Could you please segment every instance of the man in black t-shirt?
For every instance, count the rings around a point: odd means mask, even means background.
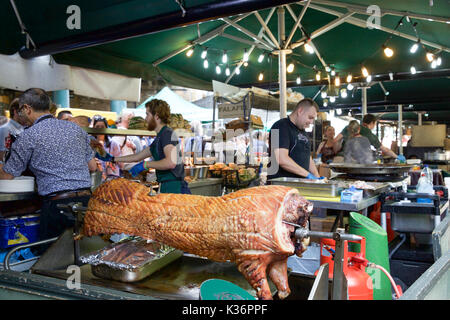
[[[298,103],[296,107],[288,117],[275,122],[270,131],[269,136],[269,150],[271,157],[271,161],[276,161],[279,166],[277,173],[269,173],[268,179],[283,177],[291,177],[313,179],[319,179],[319,174],[311,156],[311,144],[304,130],[314,123],[319,108],[316,102],[309,98],[305,98]],[[278,141],[276,140],[275,130],[278,130],[279,137]],[[272,163],[271,167],[275,167]],[[274,140],[272,142],[272,135]]]

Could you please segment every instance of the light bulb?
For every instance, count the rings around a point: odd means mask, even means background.
[[[292,63],[290,63],[287,68],[288,69],[286,69],[288,73],[292,73],[294,70],[294,64]]]
[[[436,60],[437,67],[438,66],[440,66],[442,62],[441,56],[440,58],[439,56]]]
[[[349,83],[352,81],[352,75],[350,74],[349,73],[346,79],[346,82]]]
[[[240,67],[236,68],[235,74],[239,75],[240,73],[240,68],[238,68]]]
[[[296,80],[296,82],[298,85],[301,84],[301,79],[299,75]]]
[[[391,93],[388,91],[386,91],[385,94],[387,96]]]
[[[429,51],[426,55],[427,60],[430,62],[432,62],[434,59],[434,55],[430,52]]]
[[[316,74],[316,76],[315,76],[317,81],[320,81],[321,77],[320,71],[319,70]]]
[[[342,98],[346,98],[347,96],[347,90],[345,89],[341,89],[341,96]]]
[[[350,117],[352,117],[352,114],[350,110],[348,113],[349,118]]]
[[[394,77],[393,78],[393,73],[391,72],[390,71],[389,76],[390,80],[393,81]]]
[[[203,66],[206,70],[209,66],[209,64],[207,59],[206,58],[203,62]]]
[[[258,62],[261,63],[263,62],[264,58],[264,54],[260,54],[260,56],[258,58]]]
[[[186,56],[188,57],[191,57],[194,51],[193,48],[191,48],[186,52]]]
[[[366,79],[367,83],[370,83],[372,80],[372,76],[370,75],[368,75]]]
[[[335,102],[336,98],[333,96],[330,97],[330,102],[333,103]]]
[[[362,67],[361,71],[362,71],[363,76],[366,77],[370,74],[369,73],[366,67]]]
[[[342,110],[340,109],[336,109],[336,111],[337,115],[341,115],[342,114]]]
[[[263,80],[264,76],[262,72],[261,72],[258,77],[258,80],[261,81]]]
[[[350,82],[347,87],[348,90],[353,90],[354,87]]]
[[[321,94],[321,96],[323,99],[327,97],[327,92],[326,91],[322,91]]]
[[[305,47],[305,51],[306,51],[311,54],[315,53],[314,52],[314,48],[313,50],[312,46],[307,43],[303,46]]]
[[[332,68],[331,71],[331,76],[335,76],[336,73],[334,68]]]
[[[331,70],[329,66],[326,66],[325,68],[326,72],[330,72],[330,70]]]
[[[328,102],[327,99],[324,99],[323,102],[323,107],[327,107],[328,106]]]
[[[416,68],[413,66],[411,66],[410,70],[411,74],[416,74]]]
[[[226,51],[224,51],[222,58],[222,63],[227,63],[228,61],[228,57]]]
[[[385,47],[384,50],[384,54],[387,55],[385,56],[389,58],[393,56],[394,55],[394,51],[390,48],[389,47]]]
[[[248,66],[248,62],[247,61],[243,63],[243,66],[246,67]]]
[[[226,77],[227,76],[231,75],[230,74],[230,70],[228,66],[227,66],[225,70]]]
[[[244,48],[243,61],[246,62],[249,60],[249,55],[246,48],[245,50]]]
[[[338,75],[335,79],[335,86],[338,87],[339,87],[341,83],[340,80],[339,76]]]
[[[204,59],[205,59],[207,55],[207,48],[206,48],[202,51],[201,58]]]
[[[410,53],[415,53],[419,47],[419,44],[418,43],[414,43],[411,47],[410,49]]]
[[[216,64],[216,72],[217,74],[221,74],[221,70],[220,66]]]
[[[437,61],[435,60],[434,59],[431,63],[431,68],[435,69],[437,66]]]

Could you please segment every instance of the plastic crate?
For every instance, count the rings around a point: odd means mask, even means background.
[[[22,244],[35,242],[39,240],[39,215],[29,215],[17,217],[0,218],[0,248],[4,248],[2,249],[13,247]]]

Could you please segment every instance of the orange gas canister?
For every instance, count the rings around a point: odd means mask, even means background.
[[[372,279],[365,271],[366,266],[363,264],[368,261],[365,258],[365,239],[363,236],[361,241],[353,241],[359,243],[360,243],[361,252],[348,252],[348,241],[344,241],[343,245],[344,251],[344,257],[343,270],[345,277],[346,275],[349,300],[373,300],[373,290]],[[334,263],[335,240],[323,238],[321,240],[321,249],[320,264],[329,263],[329,279],[333,279]],[[318,271],[315,272],[316,276]]]

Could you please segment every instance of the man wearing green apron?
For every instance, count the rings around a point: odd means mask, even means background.
[[[160,183],[160,193],[180,193],[189,194],[191,193],[186,182],[184,180],[184,167],[181,158],[181,153],[178,147],[178,139],[171,128],[167,127],[170,117],[170,106],[163,100],[154,99],[146,104],[146,117],[147,127],[149,131],[154,131],[158,134],[150,146],[139,153],[120,157],[114,157],[108,154],[103,157],[97,153],[96,157],[104,161],[117,162],[140,162],[134,166],[129,170],[133,177],[137,176],[141,172],[152,168],[156,170],[157,181]],[[149,161],[141,161],[149,157],[153,158]]]

